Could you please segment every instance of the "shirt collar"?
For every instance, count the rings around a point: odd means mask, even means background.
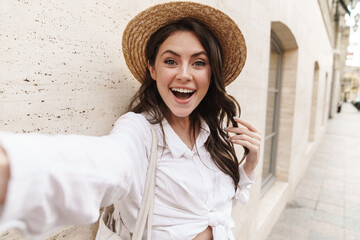
[[[164,130],[165,135],[165,139],[167,146],[175,159],[177,159],[181,157],[186,151],[190,151],[186,145],[175,132],[170,125],[166,119],[165,117],[162,121],[162,125]],[[201,117],[200,122],[201,125],[200,130],[198,136],[196,140],[196,148],[199,149],[202,147],[207,140],[210,134],[210,129],[207,123]],[[162,147],[166,147],[165,146],[162,135],[160,124],[156,124],[155,128],[156,128],[158,136],[158,145]]]

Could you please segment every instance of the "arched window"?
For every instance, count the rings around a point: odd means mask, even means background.
[[[308,138],[309,142],[313,142],[315,138],[315,129],[316,125],[317,105],[318,92],[319,72],[319,66],[318,62],[315,62],[314,68],[313,85],[311,101],[310,123],[309,128],[309,136]]]
[[[290,168],[290,161],[292,150],[295,101],[296,91],[297,68],[298,56],[298,46],[294,36],[289,28],[281,22],[271,22],[271,42],[269,62],[268,83],[265,136],[264,143],[264,150],[262,178],[262,192],[264,195],[271,187],[275,181],[288,181]]]
[[[262,176],[263,182],[264,187],[272,185],[270,184],[275,178],[275,165],[277,148],[278,130],[279,115],[280,101],[281,83],[282,67],[283,49],[281,46],[280,42],[274,34],[271,34],[271,41],[270,56],[269,67],[268,86],[267,99],[267,106],[265,134],[265,141],[264,156]]]
[[[320,125],[324,125],[325,121],[325,117],[327,102],[327,96],[328,80],[328,73],[326,73],[325,81],[325,85],[323,98],[322,109],[323,107],[322,118],[322,124]]]

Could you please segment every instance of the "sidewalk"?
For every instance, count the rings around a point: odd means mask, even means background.
[[[277,222],[267,240],[360,240],[360,112],[350,103],[343,104],[341,113],[335,115],[333,119],[329,120],[326,133],[309,166],[305,175],[297,187],[293,195],[291,200]]]

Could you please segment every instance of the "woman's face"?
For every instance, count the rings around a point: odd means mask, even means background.
[[[203,99],[207,92],[210,84],[211,69],[207,53],[198,39],[195,34],[189,31],[177,31],[168,37],[160,46],[153,66],[148,66],[152,79],[156,81],[157,87],[161,97],[170,110],[173,117],[188,117]]]

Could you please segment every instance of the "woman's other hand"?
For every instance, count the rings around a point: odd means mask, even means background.
[[[245,173],[249,176],[250,174],[255,168],[259,160],[260,149],[261,139],[261,135],[260,131],[247,121],[234,116],[235,121],[245,127],[232,127],[225,129],[228,133],[229,132],[237,134],[229,138],[229,141],[233,142],[234,144],[238,144],[247,148],[248,148],[249,152],[246,158],[246,161],[244,165],[244,169]]]
[[[8,159],[6,154],[3,148],[2,149],[0,145],[0,205],[4,204],[6,198],[7,186],[9,181],[10,175],[10,168]]]

